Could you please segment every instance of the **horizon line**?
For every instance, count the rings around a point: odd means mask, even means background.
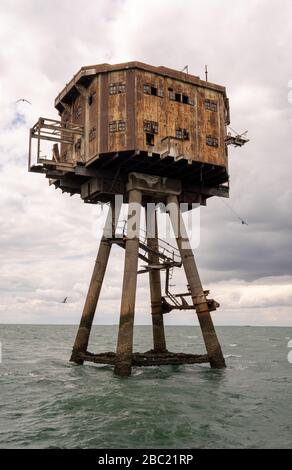
[[[1,326],[9,325],[10,326],[67,326],[78,326],[80,323],[0,323]],[[216,327],[267,327],[288,328],[292,328],[292,325],[273,325],[269,324],[265,325],[241,324],[240,325],[236,324],[217,324]],[[197,327],[201,326],[196,324],[195,325],[189,324],[174,324],[172,325],[165,325],[165,327],[181,327],[185,326],[188,327],[190,326]],[[115,326],[118,327],[118,324],[94,324],[91,326],[107,326],[111,327]],[[139,326],[143,326],[152,327],[152,324],[137,324],[133,327]]]

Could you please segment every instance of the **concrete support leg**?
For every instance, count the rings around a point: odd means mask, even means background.
[[[167,203],[172,225],[174,230],[177,243],[181,256],[184,269],[191,292],[193,304],[195,306],[203,336],[209,359],[211,368],[222,368],[226,367],[223,355],[215,330],[201,282],[196,265],[192,249],[187,235],[185,225],[180,210],[177,196],[169,196],[167,199]]]
[[[151,309],[152,319],[154,352],[166,352],[166,344],[164,328],[164,321],[162,312],[161,295],[161,281],[160,270],[151,270],[149,273],[150,290],[151,300]],[[149,219],[146,212],[147,246],[155,252],[159,251],[158,235],[157,214],[156,210],[154,208],[153,215],[153,224],[149,223]],[[151,264],[159,265],[159,256],[155,253],[149,251],[148,258]]]
[[[138,190],[134,189],[129,191],[129,207],[127,229],[127,236],[125,252],[125,259],[123,285],[120,315],[120,319],[115,367],[114,371],[116,375],[123,376],[129,376],[131,373],[133,345],[133,338],[134,318],[137,280],[139,240],[140,216],[141,211],[142,193]]]
[[[120,207],[115,207],[114,202],[110,207],[106,221],[103,235],[101,239],[99,248],[94,268],[89,287],[83,311],[72,352],[70,361],[79,364],[83,364],[83,360],[79,353],[85,353],[87,350],[90,334],[94,317],[97,304],[101,290],[104,277],[112,245],[108,239],[114,237],[116,223],[119,215]]]

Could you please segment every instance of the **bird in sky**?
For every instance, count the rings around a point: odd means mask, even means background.
[[[63,301],[59,302],[61,303],[64,303],[64,305],[67,301],[68,297],[65,297]]]
[[[26,99],[22,98],[20,99],[19,99],[15,102],[17,103],[22,102],[26,102],[31,105],[31,102]]]

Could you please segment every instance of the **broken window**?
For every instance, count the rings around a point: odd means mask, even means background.
[[[213,100],[206,99],[205,102],[205,108],[211,111],[212,111],[216,112],[217,110],[217,102],[215,101],[211,101]]]
[[[149,145],[154,146],[154,134],[152,133],[146,132],[146,144]]]
[[[117,124],[117,131],[125,131],[126,127],[126,125],[125,121],[118,121]]]
[[[149,121],[145,120],[144,123],[144,131],[147,132],[155,134],[159,133],[158,132],[158,123],[154,121]]]
[[[144,84],[143,89],[144,93],[147,94],[151,95],[151,86],[147,84]]]
[[[117,91],[118,95],[120,93],[125,93],[126,91],[126,85],[123,83],[121,83],[117,85]]]
[[[116,126],[116,121],[112,121],[114,122],[110,122],[109,125],[109,131],[112,132],[116,132],[117,124]]]
[[[114,84],[110,84],[109,89],[109,94],[112,95],[117,93],[116,85]]]
[[[186,129],[182,128],[177,128],[176,131],[176,138],[180,140],[188,140],[189,138],[189,133]]]
[[[208,135],[206,138],[206,144],[209,146],[214,147],[218,147],[218,139],[219,138],[215,137]]]
[[[194,103],[194,101],[188,96],[184,94],[182,96],[182,102],[185,104],[193,105]]]
[[[144,120],[144,130],[146,133],[146,144],[154,146],[154,140],[155,134],[159,133],[158,132],[158,123],[154,121],[152,121]]]
[[[112,95],[124,93],[126,92],[126,85],[123,83],[111,83],[109,86],[109,94]]]
[[[169,99],[175,101],[175,93],[171,90],[169,90]]]
[[[126,130],[126,122],[124,121],[113,121],[109,123],[109,132],[121,132]]]
[[[150,84],[144,84],[143,87],[143,91],[144,93],[149,95],[163,97],[163,91],[162,89],[158,89],[157,87]]]
[[[187,95],[180,93],[175,92],[172,88],[169,88],[169,98],[170,100],[185,104],[193,105],[194,103],[193,99],[192,99]]]

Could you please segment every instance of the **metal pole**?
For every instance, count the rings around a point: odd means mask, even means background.
[[[210,313],[197,268],[195,261],[194,256],[186,231],[185,225],[181,213],[177,196],[168,196],[167,201],[171,222],[174,230],[177,243],[180,253],[187,280],[190,287],[193,303],[195,307],[199,322],[201,328],[211,367],[214,368],[222,368],[226,367],[224,357],[216,333]]]
[[[142,197],[141,191],[134,189],[129,191],[129,201],[128,218],[127,237],[125,251],[124,275],[120,315],[120,319],[116,357],[115,370],[115,374],[121,376],[129,376],[131,373],[133,345],[133,334],[137,276],[138,261],[139,239],[140,218]]]
[[[150,293],[151,297],[151,308],[152,320],[153,334],[154,352],[166,352],[166,345],[164,327],[164,321],[162,311],[161,296],[162,298],[161,289],[161,281],[160,270],[156,269],[149,270]],[[147,245],[152,250],[148,253],[148,257],[150,264],[159,264],[159,257],[158,253],[159,249],[158,234],[157,213],[154,207],[154,225],[152,234],[148,226],[149,221],[147,219],[147,209],[145,209],[146,221]]]
[[[112,245],[108,238],[109,235],[108,230],[110,225],[112,228],[112,235],[114,238],[115,230],[119,214],[120,206],[116,208],[114,203],[111,203],[107,217],[96,260],[89,287],[80,323],[73,348],[70,361],[79,364],[83,364],[84,361],[80,353],[85,353],[87,350],[90,334],[94,317],[97,304],[101,290],[104,277]]]

